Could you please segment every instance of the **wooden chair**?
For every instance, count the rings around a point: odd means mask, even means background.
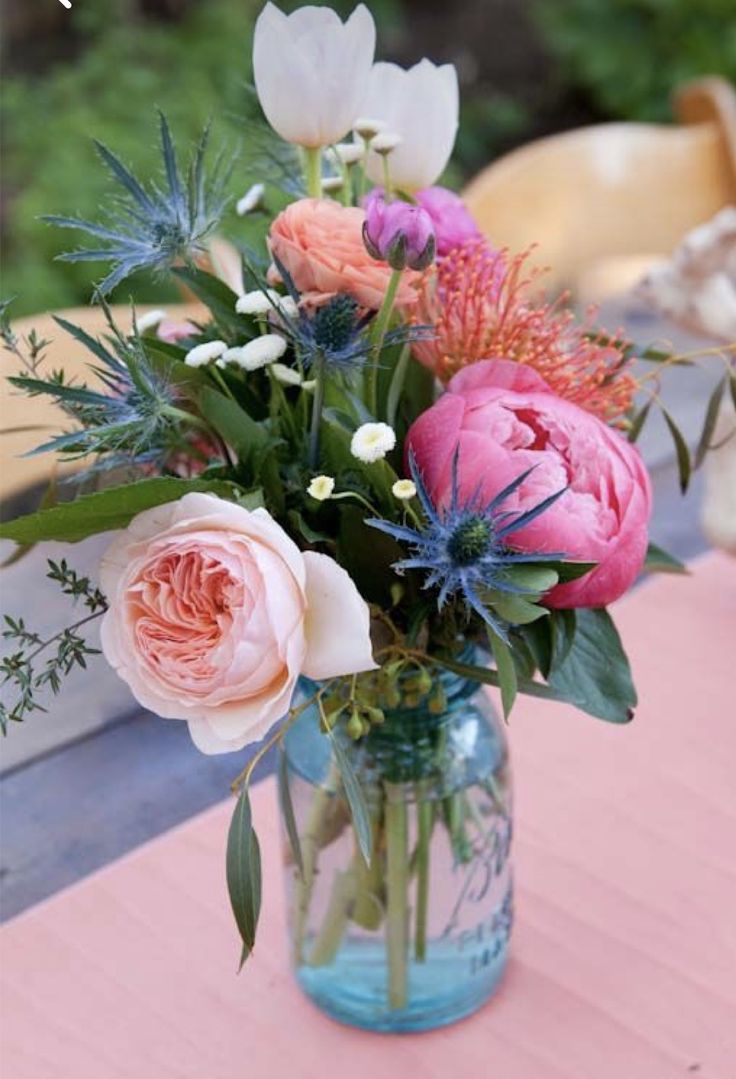
[[[57,466],[53,453],[27,457],[21,456],[68,425],[68,419],[51,400],[42,396],[29,399],[6,380],[8,376],[23,372],[19,360],[10,352],[1,352],[0,366],[0,430],[12,429],[12,433],[0,433],[0,497],[4,503],[28,489],[47,483],[53,474],[61,476],[73,470],[74,465]],[[50,339],[52,343],[45,353],[44,371],[62,368],[70,379],[91,381],[87,364],[95,360],[88,351],[54,322],[50,313],[15,320],[13,330],[22,339],[34,328],[40,337]],[[103,312],[96,306],[58,312],[65,318],[94,336],[104,335],[108,328]],[[167,305],[168,318],[177,321],[202,318],[204,309],[197,304]],[[116,324],[125,329],[132,325],[130,307],[112,308]],[[143,307],[138,310],[138,317],[143,316],[152,307]]]
[[[483,170],[465,190],[465,198],[483,231],[494,244],[519,251],[537,243],[532,261],[551,270],[545,280],[550,292],[569,287],[579,300],[600,299],[633,285],[652,262],[669,255],[688,230],[712,217],[720,208],[736,200],[736,90],[722,78],[708,78],[689,84],[676,94],[674,102],[679,124],[610,123],[584,128],[537,140],[510,153]]]

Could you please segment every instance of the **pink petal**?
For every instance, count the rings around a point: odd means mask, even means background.
[[[305,552],[307,611],[305,622],[307,650],[302,669],[305,676],[319,680],[378,668],[372,657],[369,610],[347,572],[328,556],[312,552]]]

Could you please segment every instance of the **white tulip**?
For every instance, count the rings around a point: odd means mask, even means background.
[[[384,122],[387,130],[402,138],[390,155],[390,178],[393,185],[403,190],[414,191],[434,184],[446,166],[454,147],[459,117],[459,92],[456,68],[450,64],[436,66],[426,58],[407,70],[391,63],[377,63],[372,68],[367,95],[362,104],[362,111],[367,116],[374,116]],[[384,163],[379,154],[371,152],[368,159],[368,174],[374,182],[382,184]]]
[[[322,147],[339,141],[349,131],[365,97],[375,49],[375,26],[372,16],[364,4],[359,4],[344,25],[335,12],[325,7],[306,6],[287,15],[268,2],[256,22],[253,55],[254,79],[260,103],[271,126],[288,142],[309,148]]]

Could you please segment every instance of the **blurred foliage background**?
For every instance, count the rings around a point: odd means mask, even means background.
[[[252,27],[262,0],[76,0],[70,12],[53,0],[3,0],[3,177],[0,226],[3,249],[3,296],[18,294],[14,314],[86,303],[90,296],[90,268],[52,261],[75,240],[38,220],[45,212],[94,217],[111,189],[90,142],[92,135],[102,140],[144,175],[157,167],[155,105],[167,114],[181,147],[193,140],[211,117],[215,144],[241,149],[244,119],[258,108],[249,89]],[[530,138],[586,123],[615,118],[667,120],[670,91],[681,82],[701,74],[720,74],[736,81],[736,22],[732,0],[453,0],[367,0],[379,26],[379,55],[408,65],[425,55],[457,64],[462,86],[461,128],[452,180],[458,183],[499,154]],[[158,281],[146,286],[151,300],[165,299],[172,294]],[[241,195],[244,184],[235,168],[232,193]],[[353,0],[332,2],[344,15],[354,7]],[[279,5],[287,10],[300,4],[289,0]]]

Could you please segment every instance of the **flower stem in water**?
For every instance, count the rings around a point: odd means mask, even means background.
[[[418,788],[416,805],[417,821],[417,857],[416,861],[417,881],[417,896],[415,922],[414,956],[417,961],[422,962],[426,960],[427,921],[430,873],[430,848],[434,817],[434,808],[432,802],[423,797],[423,792]]]
[[[408,877],[408,841],[407,808],[401,787],[395,789],[395,800],[391,800],[393,784],[386,784],[385,825],[387,856],[387,872],[386,876],[387,896],[386,938],[388,969],[388,995],[389,1007],[393,1010],[400,1010],[406,1006],[408,973],[407,967],[408,909],[407,899]]]

